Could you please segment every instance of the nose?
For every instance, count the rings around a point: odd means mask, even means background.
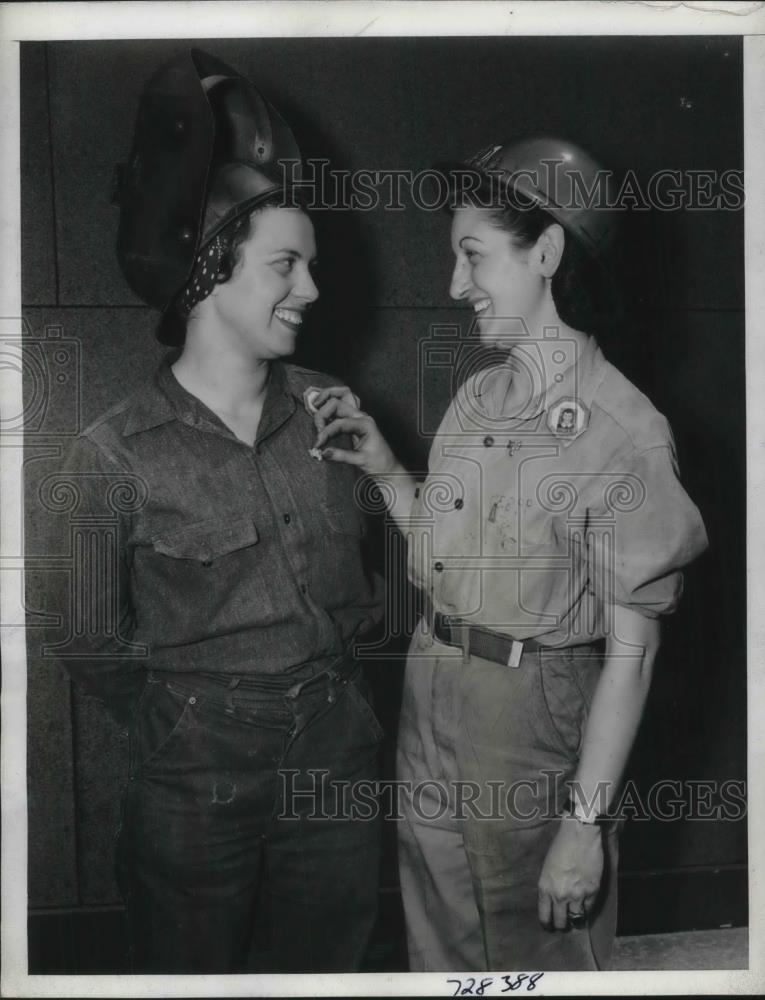
[[[451,280],[449,291],[451,297],[457,300],[465,298],[469,290],[470,284],[467,262],[465,259],[458,257],[455,263]]]
[[[314,280],[309,267],[306,265],[301,268],[297,284],[295,288],[295,293],[307,303],[313,303],[319,296],[319,290]]]

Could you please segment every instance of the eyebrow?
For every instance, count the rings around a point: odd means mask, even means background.
[[[465,240],[472,240],[481,243],[483,246],[484,242],[477,237],[471,235],[467,235],[462,237],[458,244],[460,248]]]
[[[291,254],[303,260],[304,256],[300,251],[293,248],[287,247],[276,249],[269,252],[269,255],[287,254]],[[317,262],[318,257],[313,255],[308,262],[313,263]]]

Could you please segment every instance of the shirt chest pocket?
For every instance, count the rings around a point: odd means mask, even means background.
[[[278,600],[273,596],[279,584],[268,565],[267,547],[250,515],[238,512],[187,524],[174,530],[159,530],[146,548],[140,549],[140,562],[134,569],[137,620],[148,635],[161,636],[164,646],[184,645],[234,633],[245,628],[269,624],[278,619]]]
[[[365,521],[360,511],[353,504],[325,504],[322,508],[324,518],[328,526],[331,537],[343,537],[358,540],[365,534]]]
[[[164,534],[153,539],[152,545],[156,553],[178,560],[187,560],[190,564],[211,567],[227,559],[233,559],[259,542],[259,534],[253,521],[247,514],[227,520],[211,519],[195,523],[175,532]]]
[[[357,485],[356,475],[347,467],[342,467],[326,462],[324,471],[325,477],[317,494],[320,524],[320,532],[336,542],[351,539],[359,539],[366,531],[365,519],[356,499]]]
[[[528,506],[520,509],[520,515],[516,522],[519,544],[519,554],[542,553],[556,553],[560,547],[555,521],[548,512],[541,510],[536,506]]]

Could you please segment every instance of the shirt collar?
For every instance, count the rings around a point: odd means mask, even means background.
[[[170,351],[162,360],[150,384],[134,403],[126,420],[122,436],[127,436],[157,427],[174,419],[195,426],[206,423],[228,430],[213,411],[182,386],[175,377],[170,367],[176,356]],[[257,437],[258,442],[282,425],[296,409],[296,399],[290,389],[284,365],[279,361],[272,361],[270,367],[266,398]]]
[[[287,369],[281,361],[273,361],[270,365],[270,375],[264,407],[257,435],[257,442],[259,442],[279,428],[296,411],[298,400],[290,385]],[[302,407],[302,397],[300,401]]]
[[[578,351],[575,361],[558,374],[559,378],[534,396],[520,414],[507,413],[508,419],[522,421],[536,418],[549,409],[557,402],[564,399],[574,400],[589,408],[598,386],[603,379],[605,359],[594,337],[590,336],[582,350]],[[506,397],[512,378],[512,371],[508,365],[502,364],[492,369],[479,383],[481,388],[476,394],[478,405],[494,418],[503,416]]]
[[[554,381],[541,396],[538,412],[549,411],[554,404],[562,399],[571,399],[583,404],[589,409],[598,386],[602,380],[604,372],[603,367],[605,360],[595,338],[590,336],[581,351],[577,351],[577,355],[573,363],[561,373],[560,381]]]
[[[163,358],[151,382],[139,395],[131,407],[123,428],[123,436],[127,436],[159,426],[177,418],[177,413],[170,395],[165,388],[165,383],[168,377],[178,384],[170,371],[170,353]]]

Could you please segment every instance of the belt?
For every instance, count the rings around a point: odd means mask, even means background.
[[[518,640],[510,636],[492,631],[483,627],[470,625],[461,619],[437,613],[433,617],[433,634],[436,639],[445,644],[465,649],[466,645],[470,654],[515,668],[519,667],[523,652],[532,652],[545,647],[534,639]]]

